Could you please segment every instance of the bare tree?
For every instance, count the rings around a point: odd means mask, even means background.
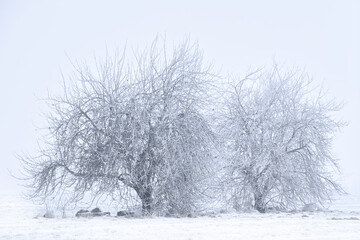
[[[245,79],[239,80],[233,86],[230,96],[227,102],[227,111],[224,131],[230,156],[227,165],[228,180],[232,191],[231,199],[236,207],[251,205],[260,212],[264,212],[268,207],[276,207],[282,209],[296,208],[305,203],[321,203],[330,199],[333,191],[342,191],[339,185],[333,180],[334,172],[338,169],[336,160],[331,153],[331,146],[334,135],[342,124],[334,119],[333,113],[341,108],[333,101],[327,100],[324,93],[313,88],[312,82],[304,73],[297,71],[281,72],[276,64],[271,71],[261,70],[248,75]]]
[[[97,61],[96,72],[85,66],[76,66],[76,73],[69,83],[64,85],[64,96],[50,98],[52,110],[49,119],[49,139],[36,158],[29,156],[22,158],[34,197],[68,197],[67,201],[76,202],[83,198],[86,193],[90,193],[92,197],[97,198],[104,195],[128,199],[139,199],[144,213],[171,211],[182,213],[192,211],[202,191],[201,182],[206,178],[212,158],[213,133],[204,116],[209,84],[214,77],[209,66],[202,64],[202,55],[197,46],[186,41],[173,49],[171,54],[156,41],[141,54],[135,54],[133,60],[126,61],[125,56],[106,57],[104,61]]]

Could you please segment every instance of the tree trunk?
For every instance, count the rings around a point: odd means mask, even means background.
[[[152,211],[152,204],[153,200],[152,197],[152,192],[149,190],[144,192],[142,198],[141,197],[142,205],[142,210],[144,215],[147,215],[151,213]]]
[[[255,201],[254,208],[261,213],[265,213],[265,208],[266,210],[263,197],[261,194],[255,194],[254,197]]]
[[[135,188],[135,190],[137,193],[142,203],[142,211],[143,215],[147,215],[151,214],[152,210],[153,210],[152,207],[153,200],[152,195],[152,189],[151,187],[148,187],[144,188]]]

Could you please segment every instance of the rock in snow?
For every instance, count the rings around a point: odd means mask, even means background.
[[[311,212],[313,212],[319,210],[319,209],[316,203],[312,203],[308,204],[305,204],[303,208],[302,207],[302,211]]]
[[[92,210],[91,209],[91,213],[99,213],[102,211],[98,208],[99,207],[95,208]]]
[[[111,212],[102,212],[99,208],[95,208],[90,212],[87,210],[79,210],[76,214],[75,216],[78,217],[87,217],[100,216],[104,216],[108,215],[109,217],[110,213]]]
[[[124,211],[119,211],[117,212],[117,216],[133,216],[134,214],[134,212],[128,211],[122,210]]]
[[[74,216],[79,217],[86,217],[90,216],[90,214],[88,210],[82,210],[84,209],[80,210],[76,213],[76,215]]]

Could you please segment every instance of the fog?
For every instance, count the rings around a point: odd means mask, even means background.
[[[46,97],[48,93],[54,94],[59,93],[59,83],[64,73],[65,79],[72,69],[69,59],[76,61],[91,60],[96,56],[104,56],[106,49],[110,52],[117,48],[121,49],[126,45],[129,51],[144,47],[158,34],[166,38],[168,42],[179,42],[186,36],[198,42],[205,55],[205,59],[215,64],[223,75],[232,74],[245,74],[247,69],[271,65],[274,59],[285,67],[297,66],[303,68],[313,77],[315,82],[323,85],[329,94],[345,104],[343,110],[336,116],[349,123],[337,137],[334,143],[334,153],[339,159],[341,173],[339,180],[350,194],[360,194],[360,148],[359,144],[360,128],[360,115],[359,111],[360,95],[360,14],[360,1],[348,1],[262,1],[180,1],[174,2],[162,1],[0,1],[0,70],[1,92],[0,144],[1,148],[0,190],[21,189],[18,182],[8,173],[19,175],[19,163],[15,154],[33,153],[41,134],[37,128],[46,126],[46,120],[43,115],[47,108],[41,99]]]

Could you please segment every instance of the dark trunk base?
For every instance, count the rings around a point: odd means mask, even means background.
[[[137,191],[138,195],[141,200],[142,204],[142,211],[143,215],[147,215],[151,214],[153,210],[152,207],[153,203],[152,192],[150,188],[146,189],[141,189],[144,191]]]
[[[255,201],[254,208],[261,213],[265,213],[266,209],[262,195],[257,196],[256,194],[255,199]]]
[[[264,208],[266,207],[258,206],[255,205],[254,207],[257,211],[261,213],[265,213],[266,209]]]
[[[152,210],[151,202],[153,201],[148,200],[144,201],[143,199],[142,201],[142,211],[143,215],[147,215],[151,214]]]

